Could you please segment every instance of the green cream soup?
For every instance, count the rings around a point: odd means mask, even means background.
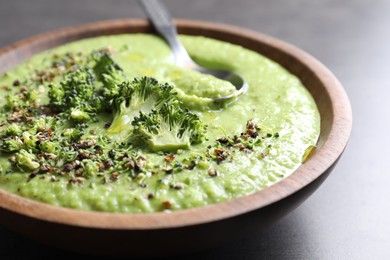
[[[209,98],[230,94],[235,89],[227,82],[175,66],[170,50],[163,40],[156,36],[140,34],[98,37],[74,42],[51,50],[35,56],[0,77],[0,188],[18,195],[54,205],[84,210],[141,213],[192,208],[222,202],[250,194],[268,187],[294,172],[302,163],[307,153],[316,145],[320,127],[319,113],[313,99],[299,80],[279,65],[255,52],[228,43],[202,37],[180,36],[181,40],[192,57],[201,65],[214,68],[230,69],[242,76],[249,85],[249,91],[232,103],[221,107],[210,106]],[[49,89],[59,86],[68,72],[86,65],[88,55],[97,50],[102,50],[109,53],[122,69],[127,79],[146,76],[154,77],[161,83],[169,83],[177,90],[179,99],[207,126],[206,139],[203,143],[192,144],[190,148],[168,151],[154,151],[130,142],[117,142],[106,137],[106,132],[116,113],[108,107],[86,122],[75,122],[65,115],[53,110],[49,103]],[[22,108],[18,107],[18,101],[33,100]],[[15,148],[8,143],[11,139],[18,142]],[[24,158],[22,153],[28,153],[30,157]]]

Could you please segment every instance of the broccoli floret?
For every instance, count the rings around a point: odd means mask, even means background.
[[[103,90],[103,94],[106,101],[111,99],[119,94],[119,88],[120,84],[126,80],[126,78],[122,69],[113,59],[108,53],[102,52],[94,52],[92,56],[95,62],[93,69],[98,79],[98,80],[102,81],[104,86]]]
[[[89,119],[91,114],[93,116],[102,109],[102,98],[95,87],[95,75],[90,68],[86,67],[87,68],[81,68],[68,74],[62,82],[58,85],[53,84],[49,85],[49,91],[50,105],[59,111],[68,113],[71,119],[79,120],[83,121]]]
[[[106,102],[113,98],[119,95],[120,93],[120,89],[121,83],[123,83],[126,79],[122,71],[118,70],[115,69],[111,67],[106,73],[102,74],[103,78],[102,81],[104,85],[103,92],[103,94]]]
[[[152,151],[175,151],[179,149],[189,149],[191,144],[204,142],[206,131],[206,125],[200,120],[198,116],[187,109],[176,105],[164,104],[160,109],[154,110],[148,114],[141,112],[139,117],[136,117],[132,123],[134,127],[134,138],[139,142],[145,143]]]
[[[15,156],[17,165],[24,169],[31,170],[31,171],[36,169],[40,167],[40,164],[36,161],[37,159],[35,155],[23,149],[22,148]]]
[[[104,74],[107,74],[108,72],[119,71],[123,71],[121,67],[114,61],[110,54],[101,51],[97,51],[92,53],[92,56],[95,61],[95,65],[93,68],[94,71],[97,76],[98,80],[104,81]]]
[[[11,153],[16,152],[20,150],[24,147],[24,145],[21,139],[17,137],[15,138],[10,137],[12,138],[8,138],[1,140],[0,149],[0,151],[7,153]]]
[[[171,85],[167,84],[159,84],[156,79],[149,77],[144,77],[140,78],[136,78],[131,82],[126,81],[119,85],[119,94],[110,100],[110,102],[114,109],[115,115],[110,127],[106,133],[108,137],[118,142],[126,142],[129,138],[133,130],[131,124],[135,117],[141,112],[146,114],[150,112],[154,109],[159,109],[164,103],[168,104],[178,102],[176,98],[176,93]]]

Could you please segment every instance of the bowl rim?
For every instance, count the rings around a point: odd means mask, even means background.
[[[224,202],[201,207],[170,212],[142,213],[115,213],[86,211],[54,206],[18,196],[0,189],[0,208],[28,217],[53,223],[96,229],[125,230],[143,230],[175,228],[208,223],[226,219],[265,207],[291,195],[314,181],[331,167],[339,158],[346,146],[351,132],[352,124],[352,116],[351,107],[347,96],[339,81],[328,69],[312,56],[292,45],[267,35],[257,32],[230,25],[201,21],[180,19],[175,21],[179,29],[187,29],[196,28],[200,30],[214,30],[231,34],[256,41],[271,47],[297,60],[314,73],[326,88],[332,104],[333,114],[332,124],[327,139],[311,158],[303,164],[292,174],[267,188],[248,195]],[[126,27],[151,27],[148,21],[141,19],[120,19],[114,20],[102,21],[62,28],[33,36],[0,49],[0,66],[7,55],[16,55],[15,49],[23,52],[24,48],[38,46],[43,43],[57,38],[68,37],[73,41],[100,35],[93,32],[111,31],[115,34],[116,29]],[[36,53],[31,53],[26,56],[30,57]],[[78,39],[77,35],[84,35]],[[5,71],[12,67],[6,67]]]

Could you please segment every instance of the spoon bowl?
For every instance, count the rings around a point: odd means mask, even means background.
[[[172,50],[176,64],[180,66],[192,69],[204,74],[208,74],[220,79],[230,82],[236,89],[236,91],[226,96],[215,98],[211,98],[214,103],[221,103],[232,102],[239,96],[245,93],[249,87],[242,77],[232,71],[224,70],[210,69],[200,66],[193,61],[179,40],[176,28],[172,21],[172,17],[170,13],[160,0],[139,0],[140,4],[143,8],[148,17],[155,28],[165,39],[168,43]]]

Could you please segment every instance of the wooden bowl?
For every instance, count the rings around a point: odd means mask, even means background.
[[[345,92],[339,82],[329,70],[308,54],[286,43],[262,34],[231,26],[195,21],[177,20],[179,34],[201,35],[237,44],[262,54],[282,65],[299,78],[314,97],[321,115],[321,132],[318,143],[318,148],[313,156],[290,176],[266,189],[247,196],[214,205],[168,213],[136,214],[124,214],[89,212],[51,206],[25,198],[0,190],[0,224],[37,241],[65,249],[94,254],[125,256],[158,256],[185,253],[214,246],[230,239],[253,234],[294,209],[316,189],[328,175],[340,157],[347,143],[351,131],[352,119],[350,104]],[[24,40],[0,50],[0,74],[15,66],[35,54],[72,41],[95,36],[128,33],[155,33],[148,21],[140,20],[114,20],[61,29]]]

